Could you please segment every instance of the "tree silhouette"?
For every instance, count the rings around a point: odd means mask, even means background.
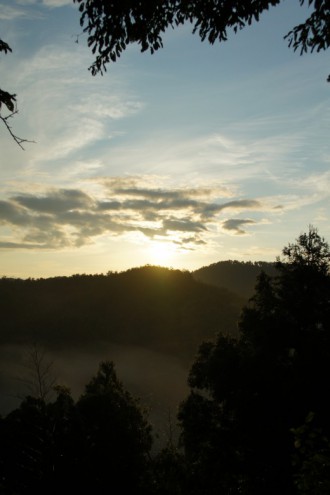
[[[97,375],[85,386],[85,392],[79,400],[77,406],[82,422],[85,441],[84,454],[82,461],[83,477],[83,486],[97,493],[107,493],[110,478],[113,485],[119,487],[125,492],[138,494],[144,492],[145,473],[147,469],[147,454],[151,447],[151,431],[143,413],[136,400],[124,389],[115,372],[113,362],[101,362]]]
[[[116,375],[112,362],[102,362],[97,374],[86,386],[85,392],[76,404],[65,386],[54,387],[57,394],[56,400],[47,404],[43,399],[27,397],[18,408],[0,420],[0,481],[1,493],[5,495],[40,495],[46,493],[53,495],[68,493],[107,493],[111,490],[130,489],[129,493],[146,494],[149,487],[149,451],[151,447],[151,429],[140,406],[123,387]]]
[[[279,263],[280,274],[275,279],[261,273],[256,288],[256,293],[244,310],[239,324],[240,334],[238,340],[219,336],[216,343],[203,343],[189,376],[190,395],[182,405],[179,416],[183,429],[182,440],[191,469],[192,479],[192,493],[200,494],[227,493],[264,494],[292,494],[295,489],[295,469],[291,463],[296,454],[293,431],[302,426],[311,410],[317,419],[316,428],[329,437],[330,426],[329,421],[330,409],[326,395],[330,370],[330,333],[329,308],[330,292],[329,269],[329,246],[319,235],[316,229],[310,227],[309,232],[299,237],[294,245],[288,245],[283,251],[284,258]]]
[[[305,422],[297,428],[291,429],[294,436],[295,453],[293,457],[294,475],[294,481],[298,495],[308,495],[312,493],[315,495],[328,495],[330,492],[330,442],[329,437],[324,434],[324,430],[317,425],[317,419],[314,413],[310,412],[306,418]]]
[[[0,115],[0,119],[5,126],[7,130],[16,143],[23,149],[23,143],[28,142],[32,142],[25,139],[18,136],[13,132],[12,128],[9,123],[10,119],[18,113],[17,106],[16,94],[10,93],[0,88]],[[4,52],[6,54],[12,51],[11,47],[4,41],[0,39],[0,52]],[[1,113],[3,106],[5,106],[10,113],[4,116]]]
[[[35,343],[27,349],[25,361],[26,374],[27,375],[19,379],[25,384],[28,391],[29,396],[46,401],[53,392],[56,381],[56,377],[54,373],[54,362],[48,359],[45,349]]]
[[[159,0],[151,2],[147,0],[142,0],[138,2],[131,0],[126,1],[116,0],[109,2],[105,0],[73,0],[78,3],[81,14],[80,23],[88,34],[88,43],[96,57],[95,61],[90,68],[93,75],[106,69],[106,64],[115,61],[127,47],[130,43],[139,43],[142,52],[149,50],[152,54],[163,46],[162,36],[166,29],[170,27],[174,28],[187,22],[193,25],[193,33],[198,33],[202,41],[207,40],[212,44],[218,41],[227,41],[227,30],[238,31],[255,21],[259,21],[260,14],[271,7],[279,4],[281,0],[249,0],[243,2],[239,0],[207,0]],[[314,10],[305,22],[296,26],[285,36],[290,47],[303,53],[324,50],[330,46],[330,33],[329,29],[330,15],[330,9],[327,1],[300,0],[301,6],[306,3]]]

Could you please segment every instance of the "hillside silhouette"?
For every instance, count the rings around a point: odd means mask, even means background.
[[[19,315],[18,306],[24,308],[27,326],[16,337],[31,336],[33,319],[42,307],[45,324],[53,318],[59,326],[68,313],[75,338],[90,325],[90,333],[75,347],[70,335],[59,343],[53,327],[45,328],[53,338],[48,347],[72,377],[86,372],[101,350],[111,354],[112,360],[100,361],[97,373],[85,381],[84,390],[76,394],[66,385],[53,379],[53,364],[49,363],[43,348],[33,343],[27,367],[32,394],[23,396],[19,404],[0,420],[0,493],[21,494],[66,493],[82,491],[106,493],[111,486],[124,488],[125,492],[147,495],[213,495],[217,493],[288,495],[329,494],[330,443],[329,404],[326,393],[330,369],[329,308],[330,282],[330,252],[328,244],[311,225],[308,231],[282,250],[283,258],[276,258],[277,276],[272,278],[263,271],[258,276],[254,295],[242,309],[235,332],[223,331],[211,340],[207,338],[202,342],[186,376],[184,364],[190,351],[187,328],[181,318],[190,325],[192,342],[196,335],[193,323],[195,316],[206,333],[215,325],[229,329],[238,296],[226,290],[195,281],[190,273],[148,266],[117,274],[72,277],[33,281],[1,280],[2,294],[11,304],[13,322]],[[130,375],[150,395],[148,402],[137,400],[127,379]],[[0,370],[3,365],[3,351],[21,347],[18,341],[0,346]],[[85,317],[92,316],[92,308],[99,317],[94,328],[92,318],[86,320],[86,328],[79,328]],[[108,334],[101,325],[103,317],[109,328]],[[73,319],[79,309],[82,316],[78,322]],[[221,326],[216,308],[220,310],[223,320]],[[182,385],[183,374],[187,380],[186,390]],[[122,336],[118,332],[119,327],[127,331]],[[35,319],[35,332],[41,331]],[[77,300],[86,305],[78,308]]]
[[[36,342],[54,362],[58,383],[67,383],[74,396],[78,397],[86,381],[101,360],[114,360],[127,388],[141,398],[151,411],[156,424],[166,424],[168,409],[174,411],[187,392],[187,374],[202,341],[214,340],[218,333],[232,337],[237,336],[240,313],[248,298],[252,294],[257,275],[263,269],[270,271],[274,267],[269,263],[244,263],[228,261],[217,263],[193,272],[183,271],[148,265],[121,272],[110,272],[96,275],[78,274],[67,277],[28,279],[0,278],[0,307],[2,318],[0,338],[0,415],[16,406],[18,398],[26,394],[26,359],[27,349]]]
[[[242,298],[225,289],[212,286],[196,281],[190,273],[153,266],[147,266],[118,273],[109,273],[105,275],[77,275],[44,279],[29,279],[25,280],[4,278],[0,280],[0,303],[2,318],[1,344],[21,344],[35,342],[50,348],[74,347],[81,348],[100,342],[112,342],[118,344],[136,345],[174,355],[184,360],[190,360],[194,355],[201,340],[212,338],[219,332],[232,335],[236,333],[237,321],[243,302]]]
[[[101,360],[114,360],[126,386],[144,401],[153,412],[155,423],[165,423],[169,408],[174,411],[187,392],[186,377],[202,340],[213,340],[218,332],[233,336],[237,335],[237,321],[244,303],[243,298],[227,290],[197,281],[190,272],[151,266],[144,266],[123,272],[94,275],[78,275],[41,279],[20,279],[0,278],[0,308],[2,316],[0,340],[0,414],[17,406],[17,396],[24,396],[27,392],[24,383],[27,373],[25,361],[27,349],[36,342],[54,362],[59,383],[67,383],[74,396],[78,397],[86,381]]]
[[[193,272],[193,277],[197,280],[212,285],[223,288],[236,293],[248,300],[254,293],[257,278],[262,271],[266,273],[270,276],[274,276],[278,275],[275,263],[261,261],[251,262],[242,262],[234,260],[229,260],[225,261],[221,261],[201,268]]]

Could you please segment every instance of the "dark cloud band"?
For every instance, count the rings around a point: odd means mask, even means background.
[[[220,220],[219,215],[225,210],[244,211],[261,209],[262,205],[256,199],[239,199],[222,202],[223,190],[214,188],[167,189],[156,187],[145,187],[135,178],[107,178],[97,180],[103,187],[102,195],[95,197],[79,189],[53,189],[41,195],[33,194],[16,194],[0,202],[0,224],[12,230],[14,234],[8,242],[0,242],[0,248],[61,248],[79,246],[92,242],[99,235],[119,235],[131,232],[140,232],[150,238],[160,237],[169,238],[174,242],[191,249],[205,243],[205,236],[209,235],[209,224],[219,224]],[[222,224],[224,230],[232,231],[238,234],[244,234],[242,226],[255,223],[251,220],[229,219]]]

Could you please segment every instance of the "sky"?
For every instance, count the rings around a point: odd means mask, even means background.
[[[24,144],[24,151],[12,140],[4,126],[0,126],[0,276],[28,278],[48,277],[81,273],[105,273],[150,264],[193,270],[223,260],[274,261],[284,247],[312,225],[330,242],[330,183],[330,84],[326,82],[330,68],[328,52],[300,55],[288,48],[284,35],[307,17],[309,11],[296,0],[289,0],[263,14],[260,21],[236,34],[230,32],[227,42],[210,45],[191,33],[191,25],[165,32],[163,49],[153,55],[141,53],[137,45],[129,47],[104,75],[92,76],[88,68],[94,60],[80,26],[78,7],[70,0],[0,0],[0,37],[10,45],[13,53],[0,55],[0,88],[17,95],[19,113],[9,121],[16,135],[35,142]]]

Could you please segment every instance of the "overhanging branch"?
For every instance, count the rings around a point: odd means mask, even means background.
[[[32,141],[18,136],[12,131],[12,127],[9,124],[9,119],[13,117],[14,115],[18,113],[18,109],[9,114],[8,116],[4,117],[0,115],[0,119],[3,123],[7,129],[9,133],[14,140],[22,150],[25,150],[24,146],[23,148],[23,143],[35,143],[35,141]]]

